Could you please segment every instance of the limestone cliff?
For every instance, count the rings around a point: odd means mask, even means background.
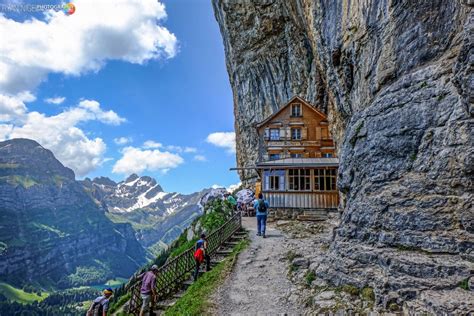
[[[474,53],[474,3],[469,0],[367,0],[361,1],[339,0],[240,0],[213,0],[215,15],[222,33],[229,76],[233,90],[238,166],[254,165],[258,138],[253,124],[270,115],[294,95],[299,95],[328,113],[340,158],[339,187],[342,197],[340,225],[335,231],[329,255],[316,270],[317,274],[338,285],[349,283],[359,287],[368,286],[375,288],[378,306],[404,303],[407,310],[435,312],[463,312],[462,300],[474,301],[473,292],[459,289],[457,285],[467,283],[474,270]],[[253,176],[251,172],[240,173],[243,180]]]

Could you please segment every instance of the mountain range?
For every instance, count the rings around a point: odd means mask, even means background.
[[[30,285],[46,288],[65,288],[91,284],[99,284],[115,277],[128,277],[157,252],[171,242],[201,213],[200,200],[206,190],[188,195],[164,192],[161,186],[152,177],[132,175],[122,182],[117,183],[105,177],[77,181],[72,170],[62,165],[51,152],[32,140],[24,139],[14,139],[0,142],[0,280],[17,286]]]

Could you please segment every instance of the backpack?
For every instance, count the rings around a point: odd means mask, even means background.
[[[267,211],[267,207],[264,200],[263,199],[258,201],[258,212],[263,213],[265,213]]]
[[[91,309],[88,311],[87,316],[102,316],[103,314],[103,307],[102,303],[107,299],[105,297],[98,302],[93,302]]]
[[[194,257],[197,262],[202,263],[204,260],[204,252],[202,248],[198,248],[194,253]]]

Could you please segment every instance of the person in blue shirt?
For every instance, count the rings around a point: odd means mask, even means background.
[[[266,238],[265,232],[266,230],[266,224],[268,212],[269,205],[267,201],[264,200],[263,195],[262,193],[259,193],[258,198],[259,199],[254,202],[254,209],[256,210],[257,224],[257,236],[263,236],[263,238]]]
[[[201,248],[203,250],[204,254],[204,258],[206,265],[206,272],[210,271],[210,257],[208,253],[208,243],[206,235],[204,233],[199,237],[201,237],[196,243],[195,248],[195,252],[199,249]],[[198,277],[200,268],[201,262],[200,262],[196,260],[196,265],[194,275],[194,281],[196,281]]]

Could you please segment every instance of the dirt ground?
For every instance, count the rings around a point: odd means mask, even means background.
[[[302,304],[295,304],[296,298],[294,294],[298,289],[288,278],[288,261],[286,257],[288,253],[288,238],[272,223],[267,226],[267,239],[256,235],[256,217],[243,217],[243,227],[249,231],[251,242],[249,246],[239,257],[233,271],[223,285],[216,291],[211,300],[214,306],[213,315],[294,315],[303,314]]]

